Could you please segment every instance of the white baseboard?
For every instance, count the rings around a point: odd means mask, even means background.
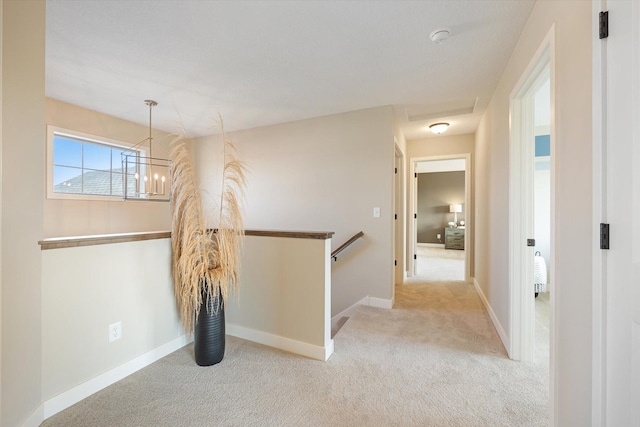
[[[226,323],[226,334],[265,345],[318,360],[326,361],[333,352],[334,346],[333,340],[330,340],[327,346],[323,347],[264,332],[233,324]]]
[[[368,305],[374,307],[387,309],[391,309],[393,306],[393,300],[389,299],[384,299],[372,297],[369,297],[369,300]]]
[[[500,338],[506,350],[510,348],[509,340],[505,330],[499,321],[495,313],[484,294],[475,278],[473,278],[473,284],[481,299]]]
[[[44,420],[44,406],[42,403],[22,424],[21,427],[38,427]]]
[[[418,248],[419,247],[423,247],[440,248],[444,249],[445,245],[444,243],[417,243]]]
[[[175,339],[119,366],[103,374],[93,378],[71,389],[45,401],[43,414],[46,419],[82,400],[99,391],[177,350],[181,348],[193,340],[192,338],[183,335]]]
[[[364,297],[364,298],[336,315],[332,317],[331,324],[332,330],[336,329],[338,323],[342,318],[347,317],[351,317],[360,305],[368,305],[369,297]]]
[[[337,321],[344,317],[350,317],[360,305],[364,305],[369,306],[380,308],[391,309],[394,303],[394,299],[385,299],[367,296],[350,307],[344,310],[340,313],[332,318],[332,324]]]
[[[333,317],[331,322],[332,330],[336,329],[338,323],[342,318],[347,317],[351,317],[360,305],[370,306],[380,308],[391,309],[394,303],[394,299],[391,300],[372,297],[367,296],[362,299]]]

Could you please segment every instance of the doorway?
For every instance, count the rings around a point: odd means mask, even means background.
[[[527,362],[536,362],[536,346],[549,345],[545,363],[549,363],[549,378],[553,378],[554,299],[555,253],[554,196],[555,192],[554,119],[553,115],[554,95],[553,28],[552,28],[511,94],[511,118],[509,189],[510,210],[509,221],[509,235],[510,338],[509,355],[512,359]],[[544,291],[543,299],[549,298],[543,312],[536,315],[536,306],[540,306],[535,296],[537,289]],[[536,342],[536,327],[547,327],[546,342]],[[547,271],[544,279],[537,277],[536,272],[541,260]],[[540,285],[551,285],[537,287],[536,282],[546,282]],[[536,109],[542,111],[536,120]],[[543,120],[540,116],[546,114],[549,120]],[[551,387],[551,402],[553,402],[553,387]],[[542,356],[538,355],[538,362]]]
[[[408,276],[412,277],[424,272],[424,270],[419,271],[420,263],[419,254],[435,250],[452,254],[463,248],[464,272],[459,279],[470,283],[470,237],[473,231],[472,216],[466,212],[472,213],[470,193],[471,156],[467,153],[458,155],[411,158],[410,165],[410,202],[409,237]],[[424,174],[449,172],[452,171],[460,171],[464,173],[464,194],[447,200],[442,199],[429,209],[439,215],[440,225],[434,224],[424,226],[419,219],[418,193],[419,189],[419,175]],[[444,250],[448,237],[457,241],[456,249]],[[449,222],[454,222],[455,217],[456,226],[450,226]],[[461,213],[465,213],[464,217],[456,218]],[[419,242],[419,232],[423,241]]]
[[[393,243],[394,265],[394,272],[392,298],[393,301],[395,294],[395,284],[401,284],[404,280],[406,272],[404,267],[406,263],[405,238],[406,233],[405,220],[405,175],[404,171],[405,157],[396,140],[395,145],[394,171],[393,202],[394,221],[393,226]]]
[[[550,82],[547,69],[542,74],[546,77],[534,95],[534,135],[533,208],[534,236],[535,241],[534,266],[534,294],[535,298],[534,347],[534,359],[548,374],[548,368],[550,349],[550,290],[552,285],[550,279],[549,274],[553,261],[550,255],[551,251],[551,170],[550,129]]]

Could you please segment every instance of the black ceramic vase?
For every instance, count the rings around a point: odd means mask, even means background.
[[[217,298],[208,298],[203,294],[203,299],[194,329],[194,345],[195,359],[198,366],[210,366],[221,362],[224,356],[225,348],[225,328],[224,301],[219,292]]]

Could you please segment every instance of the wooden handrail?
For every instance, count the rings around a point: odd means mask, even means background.
[[[353,243],[360,238],[364,236],[364,234],[361,230],[342,245],[332,252],[331,257],[335,260],[333,261],[337,261],[337,255],[344,250]]]
[[[87,236],[65,237],[44,239],[38,242],[42,250],[87,246],[148,240],[170,238],[172,233],[166,230],[161,232],[140,232]],[[287,238],[319,239],[324,240],[332,238],[333,232],[286,231],[269,230],[245,230],[245,236],[252,236],[274,237]]]

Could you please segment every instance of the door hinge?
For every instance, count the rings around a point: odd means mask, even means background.
[[[394,214],[394,219],[397,220],[397,214]]]
[[[414,178],[417,178],[417,173],[414,173]]]
[[[599,15],[599,38],[602,39],[607,38],[609,34],[608,27],[608,11],[601,11]]]
[[[415,253],[413,258],[415,259],[413,260],[417,260],[417,256]]]
[[[394,173],[397,174],[398,170],[397,168],[398,167],[394,168]]]
[[[394,266],[397,266],[397,260],[394,260]]]
[[[600,249],[610,249],[610,225],[605,223],[600,223]]]
[[[414,213],[414,219],[417,219],[417,213]]]

